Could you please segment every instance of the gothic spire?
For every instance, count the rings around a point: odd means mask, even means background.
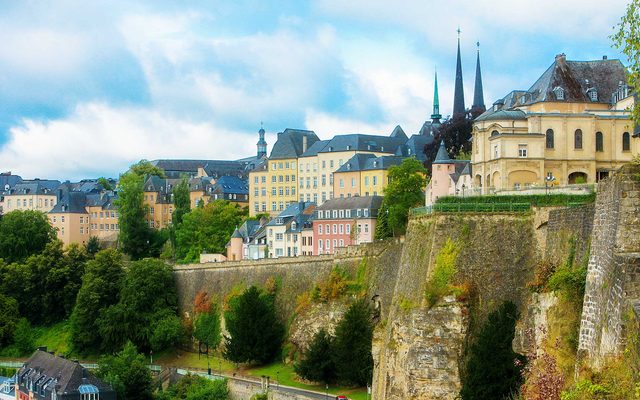
[[[460,28],[458,28],[457,33],[458,33],[457,56],[456,74],[455,81],[454,101],[453,112],[453,117],[464,117],[465,113],[464,93],[463,84],[462,67],[461,63],[460,42]]]
[[[437,70],[435,73],[434,93],[433,108],[433,112],[431,116],[432,122],[432,123],[436,124],[436,123],[440,124],[441,115],[439,111],[439,98],[438,89]]]
[[[483,91],[480,62],[479,53],[479,48],[480,44],[477,41],[477,59],[475,80],[474,95],[474,99],[472,107],[472,112],[475,116],[480,114],[487,110],[484,103]]]

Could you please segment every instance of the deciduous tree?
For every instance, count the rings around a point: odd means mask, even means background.
[[[388,174],[390,182],[384,191],[384,198],[381,212],[388,212],[387,223],[395,234],[402,234],[406,229],[410,209],[424,204],[424,191],[426,183],[426,170],[418,160],[412,157],[404,160],[401,165],[391,167]]]
[[[0,347],[6,346],[12,341],[15,328],[19,320],[19,314],[17,301],[10,297],[0,294]]]
[[[39,253],[44,250],[45,246],[56,237],[55,231],[50,224],[46,215],[42,212],[30,210],[16,210],[6,214],[0,218],[0,259],[4,259],[8,263],[24,261],[28,257]]]
[[[116,391],[118,399],[129,400],[153,400],[152,387],[152,379],[151,374],[146,365],[145,357],[139,353],[133,343],[127,342],[122,350],[113,356],[106,356],[99,358],[96,375],[112,386]]]

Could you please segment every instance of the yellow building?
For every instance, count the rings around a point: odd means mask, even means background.
[[[288,205],[298,201],[298,158],[311,146],[319,140],[313,131],[287,129],[279,134],[277,140],[273,147],[269,158],[258,164],[249,174],[250,214],[252,216],[265,211],[274,216],[285,209]]]
[[[391,166],[396,165],[400,165],[405,157],[399,156],[377,156],[373,154],[356,154],[337,170],[334,174],[334,180],[333,191],[336,198],[363,196],[382,196],[385,188],[388,183],[388,171]]]
[[[149,176],[144,185],[144,203],[146,210],[145,219],[151,228],[160,229],[166,228],[172,223],[173,205],[173,197],[172,190],[182,179],[165,179],[155,176]]]
[[[568,61],[562,53],[528,91],[513,91],[476,119],[473,126],[472,172],[474,189],[487,193],[504,190],[519,190],[535,187],[543,187],[547,184],[562,185],[596,182],[632,159],[632,155],[638,153],[638,142],[628,108],[633,102],[633,97],[626,83],[626,71],[620,60]]]

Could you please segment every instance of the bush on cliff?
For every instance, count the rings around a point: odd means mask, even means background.
[[[285,331],[284,327],[276,312],[273,295],[261,292],[257,287],[251,286],[240,295],[229,300],[228,310],[225,314],[225,323],[230,336],[225,336],[226,346],[224,357],[233,362],[243,362],[265,364],[272,361],[280,354]]]
[[[470,348],[470,356],[466,368],[465,378],[461,392],[462,400],[506,399],[518,390],[522,382],[522,372],[525,361],[524,357],[514,352],[512,348],[512,342],[514,338],[516,322],[519,316],[516,305],[511,302],[505,302],[496,310],[489,314],[487,321],[482,327],[477,338]]]
[[[433,307],[443,296],[453,293],[455,289],[452,285],[452,281],[457,271],[456,263],[459,253],[459,246],[449,238],[436,256],[436,259],[433,273],[427,283],[425,294],[429,307]]]

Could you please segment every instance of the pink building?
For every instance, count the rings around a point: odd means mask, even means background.
[[[469,160],[452,160],[448,154],[443,141],[441,141],[440,146],[435,159],[432,164],[431,179],[426,188],[425,197],[425,202],[427,206],[434,204],[439,197],[448,196],[464,196],[473,194],[471,186],[471,165]]]
[[[313,234],[314,240],[313,255],[326,254],[333,254],[337,248],[364,243],[368,243],[373,241],[377,216],[382,202],[382,196],[364,196],[359,197],[335,198],[327,201],[317,208],[315,218],[313,222]]]

